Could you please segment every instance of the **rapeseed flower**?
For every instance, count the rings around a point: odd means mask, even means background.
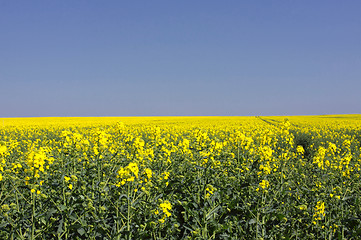
[[[267,180],[262,180],[259,184],[259,186],[263,189],[265,189],[269,187],[269,181]]]
[[[171,215],[170,211],[172,208],[172,207],[171,203],[167,200],[165,201],[164,201],[159,205],[164,214],[168,217],[172,216]]]
[[[321,220],[325,215],[325,203],[322,201],[318,201],[314,209],[315,211],[314,215],[313,216],[315,220]]]

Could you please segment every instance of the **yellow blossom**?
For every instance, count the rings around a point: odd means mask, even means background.
[[[259,186],[263,189],[265,189],[269,187],[269,181],[267,180],[262,180],[259,184]]]

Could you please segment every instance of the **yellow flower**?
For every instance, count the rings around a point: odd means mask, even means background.
[[[313,215],[316,220],[321,220],[325,215],[325,203],[322,201],[318,201],[315,207],[315,211],[314,215]]]
[[[75,182],[79,179],[74,175],[71,175],[71,179],[74,183]]]
[[[122,167],[120,167],[119,171],[118,169],[118,173],[117,178],[123,179],[121,181],[121,185],[124,185],[126,181],[131,182],[133,182],[135,179],[135,177],[138,178],[139,169],[137,164],[133,162],[130,162],[128,166],[124,168]],[[132,172],[135,176],[136,177],[132,176]]]
[[[205,188],[206,194],[205,198],[209,198],[211,194],[212,195],[213,195],[215,190],[217,190],[211,185],[207,185],[207,186],[206,190]]]
[[[126,180],[130,182],[132,182],[136,179],[132,176],[127,179]]]
[[[304,150],[303,146],[299,145],[298,144],[296,151],[301,154],[304,154],[305,150]]]
[[[148,179],[150,179],[152,176],[152,170],[148,168],[147,168],[144,170],[146,174]]]
[[[305,205],[300,205],[299,208],[301,210],[306,210],[307,208],[307,206]]]
[[[70,184],[68,186],[71,191],[73,187],[73,186],[74,185]]]
[[[259,184],[259,186],[263,189],[265,189],[269,187],[269,181],[267,180],[262,180]]]
[[[7,151],[7,147],[5,145],[1,145],[3,146],[0,146],[0,155],[2,155]]]
[[[168,217],[171,216],[171,213],[168,211],[172,209],[172,207],[169,201],[167,200],[165,201],[163,201],[160,205],[160,207],[165,215]]]
[[[137,148],[143,148],[145,144],[144,140],[139,138],[136,138],[134,141],[134,146]]]
[[[138,177],[139,170],[137,164],[133,162],[132,162],[130,163],[129,164],[127,168],[137,177],[135,178],[139,178]]]
[[[168,172],[164,172],[162,173],[163,177],[164,180],[168,180],[170,173]]]
[[[160,204],[160,207],[164,210],[171,210],[172,207],[169,201],[168,200],[164,201],[164,202]]]

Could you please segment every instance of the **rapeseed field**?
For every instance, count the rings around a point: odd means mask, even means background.
[[[6,118],[0,120],[0,239],[358,239],[361,234],[361,115],[330,115],[324,116],[258,117],[125,117],[79,118]]]

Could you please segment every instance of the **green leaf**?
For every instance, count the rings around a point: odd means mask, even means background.
[[[82,237],[85,233],[85,230],[82,228],[78,228],[77,231]]]
[[[58,226],[57,233],[59,236],[63,231],[63,219],[61,219]]]
[[[217,212],[221,207],[222,206],[217,206],[217,207],[213,209],[208,213],[207,212],[206,219],[207,221],[211,219],[213,214]]]
[[[66,206],[61,204],[61,205],[58,206],[61,211],[65,211],[67,207]]]
[[[249,222],[249,224],[255,224],[257,222],[256,219],[251,219]]]

